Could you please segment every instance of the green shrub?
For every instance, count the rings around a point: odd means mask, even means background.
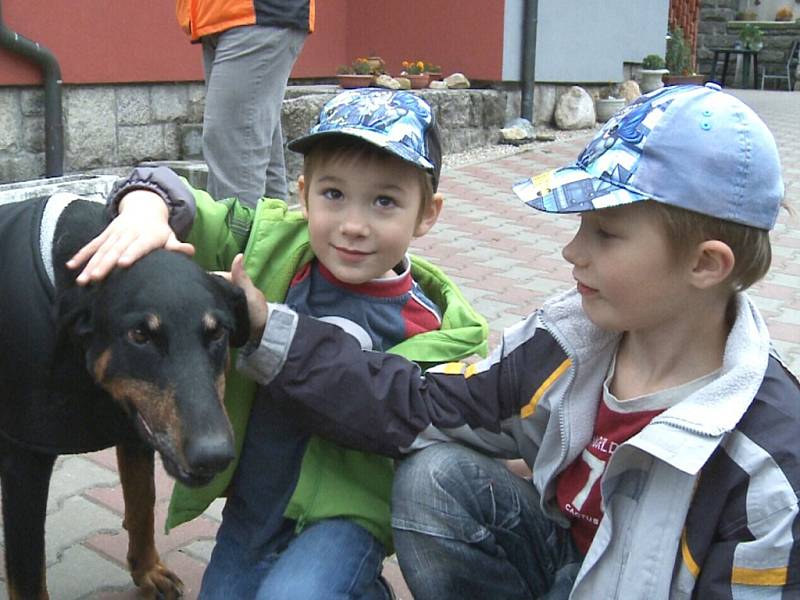
[[[692,50],[690,44],[686,39],[683,30],[679,25],[670,31],[670,36],[667,44],[666,59],[665,61],[666,67],[672,75],[690,75],[693,69]]]
[[[642,69],[651,70],[665,69],[665,62],[663,57],[654,53],[649,55],[645,56],[642,62]]]

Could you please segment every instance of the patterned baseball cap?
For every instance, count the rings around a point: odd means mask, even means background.
[[[307,153],[320,138],[336,135],[346,135],[361,139],[429,172],[432,177],[434,191],[438,186],[442,160],[440,142],[433,112],[429,104],[420,97],[410,92],[365,88],[345,91],[326,103],[321,110],[318,123],[310,129],[310,133],[287,144],[289,149],[302,153]]]
[[[784,193],[780,161],[774,138],[764,123],[747,105],[710,82],[704,86],[686,85],[665,87],[640,97],[613,116],[584,149],[574,165],[549,171],[514,184],[513,190],[526,204],[539,210],[560,213],[583,212],[650,199],[725,220],[768,230],[774,226]]]

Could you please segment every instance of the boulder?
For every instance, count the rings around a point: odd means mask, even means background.
[[[464,74],[456,72],[450,75],[443,79],[449,89],[465,89],[470,88],[470,82]]]
[[[529,120],[522,118],[517,118],[506,123],[505,127],[500,129],[501,141],[512,144],[517,144],[532,140],[535,135],[534,127]]]
[[[392,77],[385,74],[381,74],[376,77],[374,83],[378,87],[395,90],[403,89],[401,83]]]
[[[564,130],[572,130],[590,128],[594,126],[596,119],[594,103],[588,92],[579,86],[573,86],[557,100],[554,117],[555,123],[558,128]]]
[[[627,105],[642,94],[638,84],[635,80],[627,80],[619,85],[618,92],[618,96],[624,98]]]

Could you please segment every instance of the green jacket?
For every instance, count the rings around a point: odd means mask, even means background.
[[[295,273],[314,257],[308,242],[307,222],[299,211],[289,211],[284,201],[262,200],[254,210],[231,199],[216,203],[205,191],[193,190],[197,211],[188,239],[196,248],[195,260],[207,270],[228,270],[236,254],[244,252],[246,272],[269,301],[282,302]],[[392,551],[389,501],[394,466],[389,458],[348,449],[313,435],[305,451],[297,485],[285,512],[286,517],[296,520],[300,531],[308,523],[331,517],[349,518],[362,525],[384,543],[388,552]],[[437,267],[412,255],[412,275],[425,292],[442,310],[442,328],[407,338],[390,350],[420,364],[423,368],[440,363],[460,360],[474,354],[486,355],[488,327],[485,321],[468,303],[457,288]],[[166,530],[199,516],[215,498],[225,495],[238,459],[208,485],[200,488],[190,488],[175,482],[166,523]],[[256,383],[230,368],[226,382],[225,405],[234,430],[238,458],[241,451],[248,417],[256,389]]]

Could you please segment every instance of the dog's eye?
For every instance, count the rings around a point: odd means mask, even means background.
[[[134,343],[140,345],[147,344],[150,340],[150,333],[147,329],[140,327],[136,327],[128,330],[128,338]]]

